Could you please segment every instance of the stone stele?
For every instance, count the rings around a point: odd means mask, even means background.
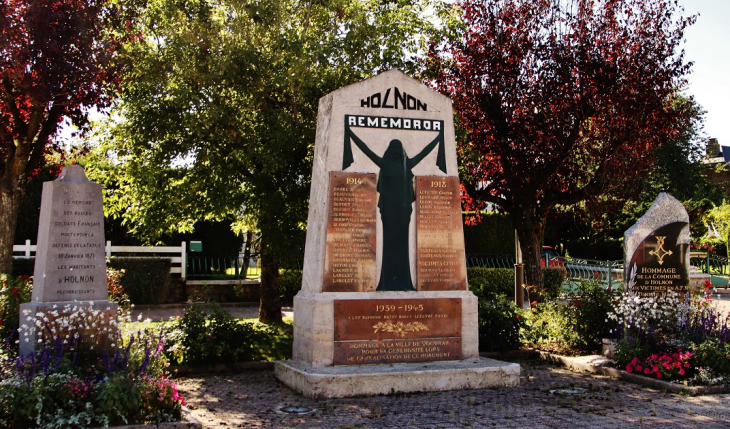
[[[392,70],[335,91],[320,99],[315,146],[302,287],[294,299],[294,335],[293,360],[276,363],[276,375],[282,382],[309,397],[341,397],[380,393],[466,389],[518,385],[520,365],[479,358],[477,298],[467,287],[463,236],[458,198],[458,172],[451,100],[398,70]]]
[[[33,289],[31,302],[21,305],[20,323],[28,325],[29,319],[38,314],[71,306],[84,309],[92,308],[103,312],[106,318],[116,317],[117,304],[108,300],[102,195],[101,185],[88,181],[82,167],[77,165],[67,165],[57,180],[43,183]],[[30,341],[21,341],[21,353],[26,354],[30,352],[37,338],[33,337]]]
[[[643,296],[661,296],[672,290],[686,293],[689,282],[690,251],[689,253],[690,236],[689,216],[682,203],[667,193],[660,193],[650,208],[624,235],[625,268],[624,277],[627,288]]]

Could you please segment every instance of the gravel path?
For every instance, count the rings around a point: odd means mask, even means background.
[[[412,427],[435,428],[556,428],[565,429],[577,427],[595,428],[649,426],[668,428],[730,428],[730,394],[706,396],[693,398],[656,391],[605,377],[582,374],[549,365],[540,361],[522,361],[521,387],[507,388],[318,400],[303,397],[278,382],[271,371],[250,371],[234,374],[218,374],[178,379],[178,385],[194,416],[207,428],[397,428]],[[312,408],[312,412],[302,415],[287,414],[278,410],[285,406],[302,406]]]

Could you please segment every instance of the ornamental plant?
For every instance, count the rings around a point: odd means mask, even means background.
[[[637,373],[662,379],[669,381],[687,377],[689,377],[692,368],[690,361],[693,355],[690,351],[680,351],[673,353],[662,352],[653,354],[644,359],[640,359],[635,356],[626,366],[626,371],[630,373]]]
[[[164,354],[166,339],[161,332],[128,329],[129,335],[122,335],[116,328],[117,320],[106,317],[103,312],[70,304],[46,313],[41,312],[29,316],[29,322],[20,328],[20,340],[30,339],[29,331],[35,330],[38,338],[34,352],[5,362],[0,369],[0,425],[11,427],[81,427],[177,421],[181,416],[181,407],[186,404],[173,383],[166,379],[165,372],[168,362]]]
[[[615,304],[612,312],[606,320],[617,324],[619,340],[614,357],[627,371],[667,380],[684,380],[689,383],[700,384],[730,384],[730,330],[727,317],[721,315],[713,305],[709,293],[710,285],[705,285],[705,290],[683,296],[674,294],[662,297],[640,297],[630,293],[624,294]]]
[[[521,330],[526,328],[524,312],[516,306],[512,300],[500,295],[493,300],[479,303],[478,311],[479,327],[478,325],[479,345],[480,351],[496,351],[513,350],[519,348],[522,343],[520,335]]]
[[[17,338],[17,331],[19,323],[19,304],[30,301],[32,289],[32,278],[28,276],[23,276],[17,277],[10,275],[0,274],[0,341],[10,341],[12,344]]]

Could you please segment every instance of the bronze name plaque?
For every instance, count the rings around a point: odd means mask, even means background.
[[[461,213],[460,196],[460,185],[457,177],[427,176],[416,176],[416,236],[417,290],[422,291],[451,290],[466,290],[466,274],[464,242]]]
[[[334,338],[335,342],[334,365],[349,365],[406,362],[420,362],[462,359],[461,336],[462,319],[460,298],[416,298],[414,299],[388,299],[336,300],[334,304]]]
[[[357,173],[331,172],[329,192],[330,201],[327,228],[325,266],[323,292],[345,292],[374,291],[376,286],[376,207],[377,203],[376,186],[376,175],[371,173],[365,174]]]

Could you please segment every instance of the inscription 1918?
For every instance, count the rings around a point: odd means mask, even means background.
[[[330,172],[330,203],[327,230],[325,268],[323,291],[332,292],[367,291],[375,289],[376,260],[375,234],[376,211],[376,191],[375,186],[376,174]]]
[[[417,176],[416,181],[417,202],[416,207],[417,281],[419,291],[447,290],[462,290],[466,289],[464,243],[461,222],[459,183],[457,177]]]

